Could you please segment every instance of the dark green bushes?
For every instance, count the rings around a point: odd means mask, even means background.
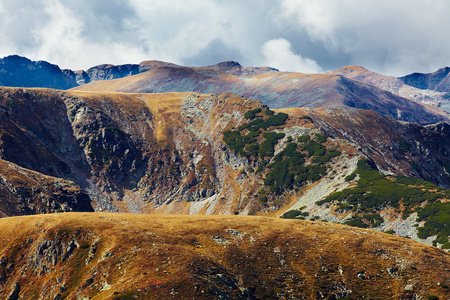
[[[261,145],[259,153],[261,157],[273,157],[274,153],[274,147],[278,142],[278,140],[284,138],[285,134],[283,133],[270,132],[266,132],[262,135],[265,139],[263,143]]]
[[[341,206],[355,211],[370,212],[376,212],[370,214],[365,214],[361,217],[356,216],[344,224],[360,227],[369,223],[372,227],[378,227],[384,220],[376,213],[379,210],[390,206],[399,209],[401,203],[403,206],[402,217],[406,218],[412,213],[416,211],[418,214],[418,222],[425,221],[424,225],[418,228],[418,234],[419,238],[424,239],[430,236],[437,235],[433,243],[436,245],[438,243],[447,245],[450,234],[450,202],[437,202],[438,199],[448,198],[448,191],[443,190],[429,182],[417,179],[405,177],[395,177],[382,175],[376,170],[372,169],[366,160],[360,160],[356,171],[351,176],[359,174],[360,178],[356,187],[344,190],[330,195],[323,200],[316,202],[320,205],[334,201],[339,202]],[[427,204],[423,207],[419,207],[423,203]]]
[[[262,111],[261,108],[256,108],[258,109],[251,110],[245,113],[244,116],[245,118],[249,120],[253,120],[256,116],[256,114],[260,113]]]
[[[248,158],[255,162],[260,162],[255,172],[257,174],[267,170],[264,180],[264,184],[269,194],[259,197],[260,203],[264,204],[273,196],[303,185],[307,182],[313,182],[322,178],[326,173],[327,169],[325,164],[330,161],[333,157],[339,156],[341,152],[335,149],[328,151],[324,144],[327,140],[326,136],[318,134],[313,136],[307,135],[299,137],[295,143],[292,137],[287,137],[287,143],[283,151],[274,156],[275,148],[279,141],[285,137],[285,133],[278,133],[271,129],[278,126],[284,125],[288,119],[288,115],[284,113],[275,114],[273,111],[269,110],[254,109],[246,113],[245,117],[249,122],[243,124],[234,131],[223,131],[224,141],[235,153]],[[305,157],[311,158],[311,163],[305,166]]]
[[[369,166],[366,161],[362,160],[358,162],[358,167],[356,173],[360,173],[360,177],[357,187],[344,190],[340,192],[332,194],[325,199],[317,202],[320,205],[333,201],[342,201],[363,211],[374,211],[381,207],[390,206],[395,208],[399,208],[401,202],[406,208],[410,208],[426,201],[433,202],[440,197],[442,197],[442,193],[431,192],[426,188],[432,188],[440,190],[438,187],[428,182],[404,177],[388,177],[381,174]]]
[[[444,244],[449,242],[448,237],[450,234],[450,202],[437,202],[427,205],[423,208],[419,208],[415,210],[418,212],[418,222],[426,220],[423,226],[418,228],[418,238],[424,239],[430,236],[437,235],[436,239],[432,242],[435,246],[437,243]]]
[[[281,218],[288,219],[293,219],[301,215],[301,212],[296,210],[292,210],[285,212],[281,217]]]

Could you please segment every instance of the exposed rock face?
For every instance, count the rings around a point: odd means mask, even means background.
[[[128,64],[124,65],[119,65],[115,66],[115,65],[104,64],[104,65],[95,66],[87,70],[86,73],[89,77],[89,81],[108,80],[126,77],[138,74],[139,72],[139,65]]]
[[[36,198],[44,189],[34,189],[23,184],[27,179],[12,184],[10,177],[4,177],[5,188],[12,191],[16,185],[25,187],[24,192],[13,191],[7,207],[18,201],[24,202],[15,210],[5,209],[4,215],[61,210],[75,210],[92,209],[86,203],[89,196],[95,209],[100,210],[144,212],[156,211],[178,213],[249,213],[254,205],[256,191],[260,189],[264,176],[251,176],[258,164],[236,154],[224,144],[222,132],[231,126],[238,126],[245,121],[244,113],[251,108],[265,107],[260,103],[231,94],[218,95],[174,94],[160,95],[96,94],[79,96],[76,92],[39,91],[3,88],[3,106],[0,115],[2,133],[0,137],[0,151],[6,169],[23,168],[41,173],[26,175],[44,178],[53,183],[59,178],[66,180],[59,189],[65,196],[59,200],[52,198],[56,190],[45,188],[44,198]],[[447,151],[450,147],[449,126],[444,123],[427,127],[407,123],[403,124],[373,112],[347,108],[330,109],[306,109],[290,110],[292,121],[282,130],[293,139],[309,132],[324,133],[353,153],[358,152],[374,161],[381,171],[429,180],[443,187],[450,187],[450,181],[446,169],[450,163]],[[30,199],[39,199],[48,204],[48,211]],[[277,147],[280,152],[287,143],[284,138]],[[77,192],[69,193],[72,183]],[[309,116],[313,122],[303,119],[304,115]],[[356,146],[345,146],[345,140]],[[280,206],[265,209],[276,211]]]
[[[409,240],[373,231],[327,223],[254,217],[210,216],[163,216],[96,213],[67,213],[28,217],[0,219],[0,266],[0,293],[12,299],[85,299],[94,297],[98,299],[130,298],[145,299],[286,299],[335,299],[346,297],[358,299],[366,297],[388,299],[423,299],[431,295],[444,299],[448,296],[450,255],[444,251]]]
[[[37,61],[39,62],[32,61],[24,57],[14,55],[0,59],[0,86],[25,87],[47,87],[59,89],[68,89],[77,86],[77,83],[72,75],[62,70],[57,66],[44,61]]]
[[[2,88],[0,96],[0,175],[0,212],[5,216],[63,211],[100,211],[146,213],[201,214],[265,214],[280,215],[289,208],[307,207],[311,218],[320,218],[334,222],[342,222],[348,215],[339,216],[328,209],[316,206],[317,201],[353,183],[344,179],[354,172],[359,159],[367,157],[382,174],[401,175],[428,180],[444,188],[450,188],[449,166],[450,126],[445,123],[423,126],[412,123],[400,122],[372,111],[346,107],[325,109],[295,108],[282,110],[286,115],[285,124],[267,127],[268,133],[280,136],[273,144],[273,153],[258,159],[249,154],[252,149],[262,148],[265,135],[249,129],[258,136],[246,155],[224,141],[224,132],[247,128],[252,121],[267,122],[270,115],[281,116],[282,112],[275,113],[259,102],[229,93],[217,95],[202,95],[190,93],[149,94],[87,93]],[[299,141],[312,138],[311,147],[320,147],[314,151],[305,149],[296,154],[299,160],[288,162],[277,171],[281,174],[299,162],[304,165],[281,179],[284,183],[276,189],[271,188],[270,170],[292,149],[307,146]],[[412,225],[414,221],[395,221],[401,212],[385,212],[397,223]],[[265,119],[249,120],[248,112],[256,109]],[[418,230],[414,227],[412,231],[400,229],[410,236]],[[385,207],[378,210],[384,213]]]
[[[227,62],[222,62],[215,65],[208,66],[204,67],[199,67],[196,69],[201,69],[214,70],[222,72],[227,74],[240,76],[242,75],[259,74],[272,73],[276,73],[280,71],[276,69],[269,67],[242,67],[238,62],[232,61],[225,61]]]
[[[76,80],[78,85],[81,85],[89,83],[91,80],[89,76],[85,71],[81,70],[79,71],[74,72]]]
[[[450,67],[445,67],[440,69],[433,73],[423,74],[425,73],[415,73],[398,78],[405,83],[411,86],[421,89],[425,89],[434,90],[439,92],[443,92],[450,93]]]
[[[432,181],[445,188],[450,188],[448,173],[449,154],[447,149],[450,145],[450,125],[443,123],[436,124],[423,127],[413,123],[398,122],[388,117],[381,116],[373,112],[344,108],[334,109],[316,109],[309,114],[320,128],[330,137],[346,140],[356,145],[362,153],[376,162],[379,169],[386,173],[391,173],[420,178],[428,180],[433,177]]]

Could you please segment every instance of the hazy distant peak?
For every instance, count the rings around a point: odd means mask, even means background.
[[[345,66],[336,70],[327,73],[339,74],[343,74],[357,72],[370,72],[369,70],[363,67],[355,65],[348,65],[350,66]]]

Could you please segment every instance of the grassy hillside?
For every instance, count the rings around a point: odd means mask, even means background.
[[[425,299],[445,299],[449,295],[450,277],[450,255],[438,249],[383,233],[327,223],[276,219],[264,217],[146,215],[95,213],[63,213],[59,214],[6,218],[0,219],[0,292],[4,296],[15,292],[24,299],[50,298],[77,299],[88,297],[92,299],[244,299],[324,298],[329,299],[408,299],[414,297]]]

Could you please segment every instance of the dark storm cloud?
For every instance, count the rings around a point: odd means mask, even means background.
[[[430,72],[450,63],[450,39],[446,38],[446,30],[449,26],[450,2],[443,0],[428,1],[420,0],[365,0],[277,0],[238,0],[183,0],[76,0],[3,0],[0,4],[0,56],[15,54],[23,55],[35,60],[44,59],[66,68],[80,69],[103,63],[138,63],[143,60],[155,59],[188,65],[206,65],[228,60],[236,60],[246,66],[261,66],[268,65],[283,70],[306,72],[318,72],[330,70],[349,64],[357,64],[381,73],[396,75],[404,75],[415,71]]]

